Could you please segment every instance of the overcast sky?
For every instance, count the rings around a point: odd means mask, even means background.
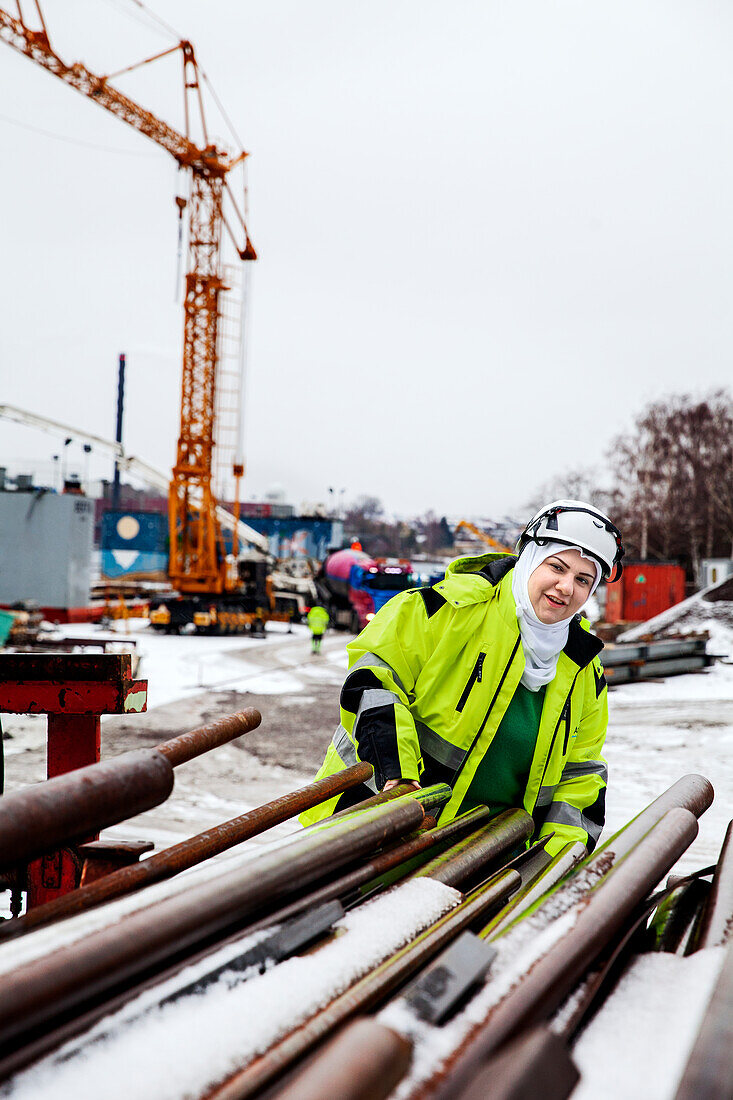
[[[277,482],[294,502],[373,493],[394,513],[520,514],[539,486],[563,470],[600,464],[613,435],[628,428],[645,403],[672,392],[702,393],[731,383],[733,260],[733,8],[724,2],[614,2],[371,0],[370,4],[316,0],[153,0],[152,9],[190,40],[249,153],[250,232],[260,257],[252,274],[245,497],[259,497]],[[109,437],[114,435],[117,354],[128,354],[125,445],[150,463],[170,470],[178,431],[182,306],[175,299],[178,176],[169,155],[6,46],[0,43],[2,255],[0,266],[0,399]],[[127,0],[43,0],[52,41],[65,61],[81,59],[95,72],[111,72],[172,43]],[[175,125],[182,126],[180,68],[177,60],[120,80],[118,86]],[[0,460],[47,459],[59,442],[0,421]]]

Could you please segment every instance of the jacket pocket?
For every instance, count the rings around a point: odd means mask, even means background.
[[[482,678],[482,667],[487,653],[481,652],[478,656],[477,660],[455,708],[457,712],[462,712],[472,689],[477,682],[481,682]]]

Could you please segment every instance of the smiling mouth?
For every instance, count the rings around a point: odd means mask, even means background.
[[[544,594],[552,606],[557,607],[564,607],[566,606],[565,602],[561,601],[556,598],[549,595],[550,594]]]

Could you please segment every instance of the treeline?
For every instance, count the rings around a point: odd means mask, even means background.
[[[687,394],[669,396],[644,408],[629,431],[616,438],[607,454],[608,466],[603,474],[596,470],[574,471],[547,484],[535,500],[538,505],[554,497],[573,496],[592,500],[609,513],[622,531],[628,558],[675,559],[685,566],[689,579],[699,584],[701,559],[715,557],[733,557],[733,399],[727,390],[718,390],[700,399]]]
[[[432,511],[409,522],[402,520],[388,520],[385,516],[382,503],[377,497],[363,496],[347,507],[344,522],[345,535],[348,540],[358,539],[364,551],[375,557],[393,557],[411,559],[415,554],[440,555],[453,548],[453,533],[445,517],[438,519]]]

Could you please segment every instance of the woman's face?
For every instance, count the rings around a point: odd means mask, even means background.
[[[528,582],[528,593],[533,608],[539,620],[546,625],[555,624],[571,618],[587,600],[592,589],[596,574],[595,566],[577,550],[569,549],[550,556],[535,569]]]

